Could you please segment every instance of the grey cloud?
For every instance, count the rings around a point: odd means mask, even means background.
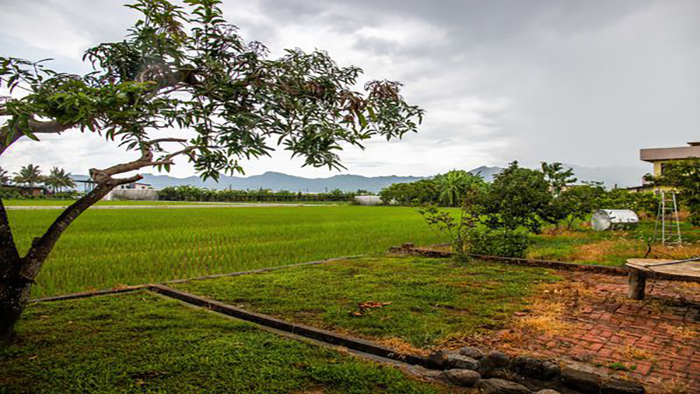
[[[699,137],[700,115],[696,108],[700,98],[698,69],[700,65],[700,2],[692,0],[488,0],[407,1],[403,0],[286,0],[226,1],[224,6],[228,20],[241,28],[246,38],[260,40],[278,53],[281,47],[302,39],[292,35],[301,31],[318,32],[304,37],[306,47],[317,47],[365,69],[367,78],[400,79],[405,85],[405,96],[429,111],[420,132],[397,142],[371,141],[366,152],[350,150],[343,153],[350,171],[373,175],[388,173],[429,175],[425,171],[443,172],[457,166],[502,165],[517,158],[525,163],[554,160],[589,166],[639,165],[637,154],[639,147],[677,145]],[[119,1],[57,0],[30,0],[0,3],[0,27],[4,17],[32,19],[27,10],[42,9],[92,43],[121,39],[135,14],[121,6]],[[25,44],[16,33],[0,29],[0,53],[40,59],[45,50]],[[255,171],[267,169],[292,172],[285,152],[262,164],[249,164]],[[76,59],[56,57],[57,66],[81,70]],[[91,164],[94,159],[86,154],[79,159]],[[293,172],[308,176],[308,169]],[[50,43],[50,33],[40,37]]]

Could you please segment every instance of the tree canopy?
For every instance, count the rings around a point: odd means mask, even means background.
[[[118,174],[150,166],[168,169],[177,155],[187,155],[201,176],[217,178],[221,171],[242,171],[241,160],[267,155],[278,145],[305,160],[305,165],[341,167],[337,152],[345,144],[361,146],[363,141],[377,135],[390,139],[415,131],[424,111],[402,100],[397,81],[371,81],[364,86],[365,94],[353,90],[362,71],[356,67],[340,67],[323,51],[306,53],[298,49],[288,50],[280,59],[270,59],[268,50],[261,42],[244,42],[234,26],[226,22],[216,0],[185,0],[190,12],[165,0],[140,0],[128,6],[144,14],[122,42],[102,44],[87,51],[83,58],[93,64],[95,71],[83,76],[56,72],[46,67],[46,61],[34,62],[8,57],[0,57],[0,86],[25,92],[22,98],[6,97],[0,104],[0,115],[10,116],[0,133],[0,153],[22,136],[38,140],[42,134],[63,132],[72,129],[96,132],[109,139],[121,141],[126,149],[139,151],[142,157],[129,163],[91,172],[97,182]],[[173,134],[165,138],[153,138],[154,131],[169,130]],[[188,129],[190,134],[177,131]]]
[[[44,178],[43,178],[40,167],[32,164],[25,165],[27,166],[22,166],[19,172],[15,173],[13,180],[15,183],[32,187],[42,182]]]
[[[19,256],[4,208],[0,201],[0,340],[8,337],[28,298],[31,285],[63,231],[83,212],[117,186],[141,180],[141,175],[127,175],[144,168],[153,167],[168,171],[178,156],[186,157],[200,176],[217,179],[222,172],[243,172],[243,161],[266,155],[279,146],[304,160],[304,165],[342,168],[338,152],[345,146],[359,146],[372,137],[391,139],[416,131],[424,110],[406,102],[400,94],[401,83],[385,80],[370,81],[359,91],[355,90],[362,70],[354,66],[340,67],[323,51],[305,52],[298,49],[287,50],[280,58],[272,58],[263,43],[244,41],[235,26],[226,22],[217,0],[183,0],[184,7],[165,0],[137,0],[128,7],[142,14],[123,41],[101,44],[86,51],[83,59],[91,63],[95,71],[82,76],[50,70],[47,60],[35,62],[11,57],[0,57],[0,88],[7,88],[14,95],[0,99],[0,155],[21,138],[39,140],[45,135],[79,131],[96,133],[138,154],[135,159],[105,168],[90,168],[89,173],[96,187],[65,210],[41,237],[35,239],[25,256]]]

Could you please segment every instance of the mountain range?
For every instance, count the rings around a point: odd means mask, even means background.
[[[283,190],[307,192],[323,192],[337,189],[348,191],[366,190],[372,192],[377,192],[391,184],[411,182],[428,178],[413,176],[385,176],[369,177],[358,175],[344,174],[323,178],[305,178],[277,172],[266,172],[260,175],[255,175],[247,177],[221,176],[218,182],[211,179],[205,181],[196,176],[178,178],[167,175],[143,174],[144,178],[141,182],[149,184],[157,189],[171,186],[190,185],[202,188],[219,189],[252,190],[258,189]],[[623,187],[639,185],[642,174],[638,168],[630,167],[607,167],[593,168],[570,165],[564,165],[573,169],[579,181],[601,181],[608,187]],[[496,174],[500,173],[505,168],[493,166],[481,166],[470,171],[470,173],[481,175],[487,182],[491,182]],[[84,180],[89,177],[83,175],[75,175],[75,180]]]

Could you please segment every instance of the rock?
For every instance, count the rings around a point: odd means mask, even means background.
[[[434,352],[428,356],[428,360],[432,365],[432,366],[436,368],[441,369],[445,368],[447,365],[448,355],[449,354],[441,350],[439,351]]]
[[[482,391],[483,394],[528,394],[532,392],[524,386],[516,383],[501,379],[493,379],[485,379],[480,381],[478,386]]]
[[[446,364],[447,368],[454,369],[458,369],[477,370],[479,367],[479,362],[475,359],[458,354],[448,354]]]
[[[539,391],[535,394],[561,394],[557,391],[552,389],[544,389]]]
[[[557,378],[560,374],[560,367],[556,363],[549,361],[544,361],[542,364],[542,376],[543,380],[549,380]]]
[[[625,381],[614,380],[610,380],[603,383],[601,387],[601,394],[644,394],[645,390],[643,386],[637,383]]]
[[[599,393],[601,384],[601,378],[598,374],[591,372],[584,371],[574,368],[568,367],[561,370],[561,381],[566,387],[587,393]]]
[[[502,368],[498,368],[488,372],[487,378],[494,378],[508,380],[512,380],[513,375],[512,372],[506,370],[506,369]]]
[[[468,357],[475,359],[480,359],[484,356],[483,352],[479,349],[475,347],[461,347],[463,348],[459,349],[459,354]]]
[[[509,357],[504,353],[497,351],[492,351],[485,355],[479,362],[479,371],[482,375],[486,375],[492,372],[497,369],[507,367],[510,362]]]
[[[559,367],[552,362],[524,356],[518,356],[511,361],[510,368],[515,372],[521,375],[540,380],[551,380],[558,376],[559,372]]]
[[[442,372],[441,376],[445,379],[452,383],[462,386],[467,387],[475,387],[482,377],[478,372],[472,370],[460,369],[452,369]]]

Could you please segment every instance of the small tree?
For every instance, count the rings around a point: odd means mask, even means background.
[[[419,210],[431,230],[450,239],[452,250],[457,261],[464,262],[470,260],[470,254],[524,258],[529,245],[529,235],[527,230],[522,227],[515,229],[502,226],[496,222],[490,220],[484,213],[483,201],[490,197],[484,188],[473,184],[461,197],[462,204],[460,212],[442,210],[433,204]]]
[[[453,170],[443,174],[436,176],[434,180],[439,192],[439,201],[442,205],[451,207],[460,206],[462,203],[462,197],[473,187],[482,188],[485,183],[481,177],[474,175],[462,170]]]
[[[44,184],[52,189],[54,193],[61,191],[65,188],[72,188],[76,186],[75,182],[72,178],[70,173],[66,173],[65,170],[57,167],[53,167],[50,172],[51,173],[42,180]]]
[[[567,186],[577,182],[577,178],[574,176],[574,172],[571,168],[564,170],[563,164],[556,162],[550,164],[542,161],[541,168],[546,181],[549,183],[551,192],[557,197],[565,190]]]
[[[7,171],[0,167],[0,185],[4,185],[9,184],[10,180],[10,178]]]
[[[550,186],[542,172],[535,170],[519,167],[518,162],[514,161],[506,169],[494,177],[494,181],[489,189],[488,197],[484,202],[486,209],[485,213],[489,215],[490,228],[501,227],[514,230],[521,226],[525,227],[536,233],[540,231],[543,220],[547,218],[553,197],[549,190]]]
[[[18,173],[15,173],[14,182],[18,184],[26,185],[32,188],[36,185],[42,183],[44,179],[41,173],[40,167],[31,164],[22,167]]]
[[[243,172],[240,161],[268,155],[277,145],[304,159],[305,165],[342,168],[337,152],[344,144],[362,147],[362,142],[376,135],[390,140],[416,130],[423,113],[420,108],[407,104],[401,96],[399,82],[373,81],[366,84],[364,93],[353,90],[362,69],[354,67],[340,67],[324,52],[306,53],[300,50],[288,50],[280,59],[270,59],[264,44],[242,40],[235,27],[225,22],[217,0],[184,0],[186,9],[164,0],[138,0],[129,7],[143,14],[123,41],[102,44],[87,51],[84,57],[96,70],[84,76],[61,73],[46,68],[42,62],[34,63],[21,59],[0,57],[0,88],[25,91],[23,98],[7,97],[0,101],[0,117],[8,117],[0,127],[0,155],[14,143],[23,138],[37,140],[45,134],[57,135],[75,130],[95,132],[111,140],[118,140],[128,152],[138,152],[136,159],[104,168],[91,168],[88,173],[97,186],[63,211],[41,237],[35,239],[25,256],[19,255],[4,208],[0,203],[0,340],[8,340],[29,296],[31,286],[62,233],[83,212],[117,186],[141,180],[141,175],[122,177],[118,175],[151,167],[168,171],[178,156],[186,157],[202,177],[218,179],[220,172]]]
[[[475,185],[468,188],[460,195],[461,209],[456,216],[452,212],[439,209],[436,205],[428,205],[418,210],[420,214],[424,217],[429,228],[437,234],[449,237],[453,253],[458,261],[464,262],[469,260],[469,246],[468,241],[470,234],[481,221],[480,215],[484,209],[480,204],[482,190]]]

